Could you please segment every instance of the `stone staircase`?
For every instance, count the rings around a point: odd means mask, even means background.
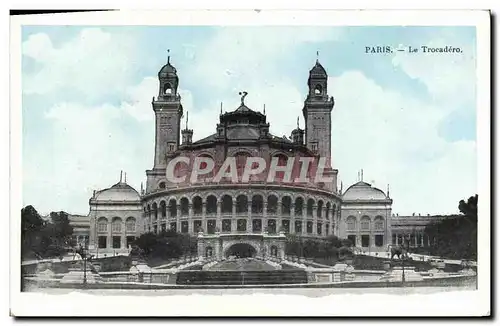
[[[231,271],[227,270],[223,271],[211,271],[205,270],[203,271],[179,271],[177,277],[176,283],[180,285],[250,285],[273,284],[300,284],[307,283],[307,273],[303,270],[285,270],[263,271],[239,271],[235,270]]]

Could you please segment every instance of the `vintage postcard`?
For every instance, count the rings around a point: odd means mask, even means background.
[[[490,315],[490,14],[485,11],[130,11],[41,14],[11,17],[11,266],[11,313],[16,316],[485,316]]]

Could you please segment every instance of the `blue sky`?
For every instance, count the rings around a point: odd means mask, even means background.
[[[214,133],[221,101],[226,112],[237,108],[240,90],[248,90],[247,102],[252,109],[261,110],[265,103],[273,134],[289,135],[301,110],[307,87],[307,77],[319,51],[319,59],[329,74],[328,92],[337,100],[332,116],[332,160],[345,187],[357,181],[357,170],[364,169],[365,180],[384,190],[390,185],[394,211],[402,214],[455,213],[458,201],[476,192],[475,28],[471,27],[186,27],[113,26],[109,27],[83,26],[31,26],[22,28],[23,146],[23,205],[31,204],[43,212],[59,210],[85,214],[92,191],[110,186],[118,180],[120,170],[127,170],[129,183],[137,189],[145,178],[145,170],[152,167],[154,142],[154,117],[150,104],[151,98],[157,94],[157,72],[166,61],[167,49],[171,49],[171,61],[178,70],[183,105],[189,112],[195,140]],[[455,46],[464,49],[462,54],[365,54],[365,46],[388,45],[395,47],[399,45]]]

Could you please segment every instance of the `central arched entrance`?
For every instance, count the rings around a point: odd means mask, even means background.
[[[226,257],[230,257],[233,256],[237,258],[242,258],[253,257],[255,256],[257,252],[255,248],[251,245],[246,243],[237,243],[232,245],[227,249],[226,253]]]

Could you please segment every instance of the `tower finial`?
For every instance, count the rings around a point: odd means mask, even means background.
[[[188,128],[188,111],[186,111],[186,131]]]
[[[390,193],[390,187],[388,183],[387,185],[387,198],[391,198],[390,197],[389,191]]]
[[[170,49],[167,49],[168,56],[167,59],[167,64],[171,63],[170,62]]]
[[[361,181],[363,181],[363,169],[361,169]]]
[[[299,116],[297,116],[297,129],[299,129]]]
[[[343,183],[341,180],[340,193],[341,194],[342,194],[343,188]]]
[[[266,104],[264,104],[263,107],[263,114],[266,114]]]
[[[120,173],[120,184],[122,182],[122,178],[123,170],[121,170]]]
[[[222,115],[223,102],[221,102],[220,105],[220,114]]]
[[[127,174],[128,173],[124,172],[124,182],[127,183]]]
[[[319,51],[320,50],[316,51],[317,58],[316,62],[318,63],[319,61]]]

